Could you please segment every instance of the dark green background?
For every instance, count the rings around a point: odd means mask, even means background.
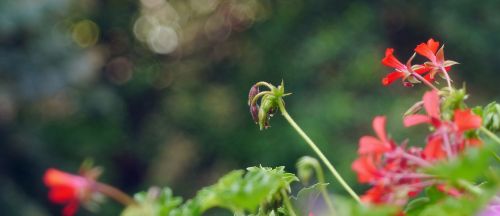
[[[500,54],[500,3],[496,0],[475,1],[455,0],[429,1],[404,1],[262,0],[254,1],[266,8],[266,15],[241,29],[235,27],[227,39],[211,40],[201,32],[195,41],[169,55],[156,54],[134,36],[133,25],[140,13],[141,1],[123,0],[22,0],[5,0],[0,2],[0,210],[3,215],[57,215],[61,209],[47,200],[47,190],[41,182],[44,171],[51,166],[75,173],[83,159],[91,158],[106,170],[101,179],[131,194],[153,185],[173,187],[174,193],[190,198],[198,188],[211,184],[227,171],[256,165],[273,166],[285,165],[288,171],[295,171],[294,164],[300,156],[313,154],[280,116],[273,117],[270,129],[262,132],[251,121],[246,103],[248,90],[253,83],[262,80],[277,84],[284,78],[287,90],[294,93],[286,99],[289,112],[320,147],[357,191],[362,192],[366,188],[357,184],[350,166],[355,157],[358,137],[372,133],[371,120],[376,115],[387,115],[390,134],[399,142],[410,136],[410,143],[417,145],[424,141],[423,128],[402,129],[401,114],[420,97],[426,87],[404,88],[398,82],[387,88],[381,86],[380,79],[391,70],[380,65],[386,47],[396,47],[396,57],[407,59],[417,44],[431,37],[446,43],[446,58],[461,62],[450,73],[458,87],[465,81],[472,96],[468,103],[479,105],[500,98],[498,85]],[[71,25],[85,19],[95,22],[100,30],[97,44],[83,49],[71,40]],[[132,78],[119,83],[108,73],[109,63],[118,58],[125,58]],[[118,204],[108,201],[96,215],[117,215],[120,209]],[[346,194],[332,178],[331,192]],[[215,12],[192,18],[202,23]],[[87,211],[81,210],[79,214],[86,215]],[[229,4],[236,1],[222,1]]]

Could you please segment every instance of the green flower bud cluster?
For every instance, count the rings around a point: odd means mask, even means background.
[[[248,99],[248,104],[250,109],[250,113],[255,123],[259,124],[260,130],[266,129],[270,126],[269,121],[272,116],[276,113],[279,108],[279,103],[284,104],[282,97],[289,95],[289,93],[285,93],[283,80],[277,88],[273,85],[266,82],[258,82],[252,86],[249,92]],[[259,88],[261,86],[268,88],[268,90],[261,92]],[[260,98],[260,104],[258,102]]]
[[[483,125],[489,130],[493,132],[495,132],[500,131],[500,104],[496,103],[497,102],[493,102],[484,107],[483,112]]]

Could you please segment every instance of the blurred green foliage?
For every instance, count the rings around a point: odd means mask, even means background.
[[[82,160],[91,157],[106,169],[102,179],[132,194],[151,185],[168,186],[183,197],[192,197],[199,188],[214,183],[216,179],[229,170],[261,164],[265,166],[285,165],[288,172],[293,172],[293,164],[301,155],[312,154],[282,118],[275,118],[271,129],[261,132],[252,122],[246,103],[248,88],[257,81],[263,80],[278,84],[283,78],[293,95],[286,98],[289,111],[352,184],[356,181],[350,165],[354,157],[358,137],[369,132],[372,116],[383,114],[389,115],[389,131],[397,141],[409,136],[412,144],[418,145],[424,141],[422,137],[408,134],[420,131],[402,129],[401,114],[419,98],[424,87],[408,89],[395,84],[387,89],[380,86],[380,80],[388,70],[380,65],[385,47],[394,47],[400,60],[409,57],[415,45],[432,37],[446,44],[446,56],[461,63],[450,73],[457,85],[465,81],[473,104],[482,104],[486,101],[498,100],[498,69],[500,38],[500,2],[493,0],[477,2],[461,0],[425,1],[352,1],[306,0],[182,1],[168,1],[78,0],[5,0],[0,2],[0,168],[0,208],[5,215],[52,215],[60,213],[58,207],[49,203],[46,197],[47,190],[41,183],[42,172],[49,167],[58,167],[67,171],[76,171]],[[150,16],[160,16],[157,28],[140,25],[137,20]],[[96,215],[117,215],[121,208],[117,204],[104,206]],[[341,194],[345,192],[331,179],[329,189]]]

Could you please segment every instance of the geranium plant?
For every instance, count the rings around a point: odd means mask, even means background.
[[[457,62],[445,59],[444,47],[438,42],[431,39],[416,46],[415,52],[404,64],[395,57],[393,48],[387,48],[382,64],[393,69],[382,80],[382,85],[387,86],[400,79],[405,87],[412,87],[422,83],[429,88],[418,101],[403,114],[403,126],[408,127],[427,127],[430,133],[413,146],[407,140],[399,141],[392,138],[386,130],[386,116],[375,116],[372,125],[375,135],[362,136],[359,140],[358,157],[352,164],[352,169],[357,175],[358,183],[367,184],[371,187],[359,196],[342,177],[335,167],[312,140],[293,119],[285,108],[284,97],[291,94],[285,91],[284,82],[277,86],[264,82],[258,82],[250,88],[248,101],[251,117],[261,130],[269,128],[271,116],[279,112],[317,156],[319,160],[309,156],[301,157],[297,164],[297,175],[286,172],[284,167],[251,167],[244,170],[235,170],[223,176],[214,184],[201,189],[193,198],[187,200],[174,196],[170,188],[152,187],[131,197],[111,186],[98,182],[97,178],[101,173],[99,169],[84,166],[78,175],[66,173],[52,168],[45,173],[44,182],[50,189],[49,198],[53,203],[65,205],[61,214],[68,216],[74,215],[80,205],[90,208],[104,195],[126,205],[121,216],[193,216],[200,215],[212,208],[224,208],[236,215],[405,215],[411,216],[454,215],[472,215],[485,216],[500,215],[500,199],[497,195],[500,187],[499,157],[496,153],[500,144],[500,139],[495,133],[500,131],[500,104],[493,102],[485,106],[470,107],[464,102],[468,97],[465,87],[457,89],[449,75]],[[328,191],[322,164],[351,197],[343,198]],[[428,60],[419,64],[412,63],[418,54]],[[302,182],[304,187],[296,192],[290,185]],[[309,183],[314,175],[317,183]],[[444,79],[444,86],[439,86],[440,79]]]

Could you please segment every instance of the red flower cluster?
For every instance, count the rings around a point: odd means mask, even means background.
[[[368,183],[374,186],[366,194],[361,197],[362,201],[373,203],[393,203],[402,205],[406,202],[408,197],[416,195],[423,187],[428,185],[430,182],[422,182],[423,178],[429,177],[427,175],[418,173],[419,168],[430,165],[430,163],[422,159],[422,149],[414,147],[409,148],[405,148],[405,145],[398,146],[393,140],[387,138],[385,128],[386,118],[382,116],[378,116],[373,121],[373,127],[378,137],[364,136],[360,139],[358,154],[361,156],[352,164],[352,168],[358,175],[358,181],[362,183]]]
[[[89,200],[93,192],[93,179],[87,178],[82,176],[74,175],[55,169],[51,168],[46,171],[43,179],[46,186],[50,189],[48,197],[53,203],[60,204],[64,204],[65,206],[63,209],[62,215],[67,216],[71,216],[75,214],[80,204],[80,202]]]
[[[445,120],[441,118],[440,99],[437,91],[429,91],[423,96],[424,105],[427,115],[417,114],[407,116],[404,120],[404,125],[408,127],[423,123],[430,123],[434,128],[432,134],[428,136],[425,148],[415,147],[406,147],[406,142],[398,146],[393,140],[388,138],[385,129],[386,119],[382,116],[376,117],[373,121],[373,128],[378,137],[364,136],[360,138],[358,152],[359,158],[353,162],[352,169],[357,173],[359,182],[373,185],[362,197],[363,201],[371,203],[389,203],[399,205],[404,205],[410,197],[417,195],[423,188],[433,185],[439,186],[440,182],[432,176],[421,172],[422,168],[432,165],[436,160],[450,159],[456,156],[469,146],[476,146],[481,143],[478,139],[467,139],[463,132],[474,129],[478,129],[481,125],[481,117],[475,115],[469,110],[455,110],[453,120]]]
[[[477,129],[481,126],[482,121],[481,117],[474,115],[470,109],[464,110],[454,110],[454,121],[448,121],[440,119],[440,101],[438,92],[434,91],[431,91],[424,94],[423,99],[424,105],[427,115],[416,114],[408,116],[404,119],[404,125],[407,127],[423,123],[431,124],[435,129],[433,133],[428,137],[427,144],[424,150],[424,155],[427,160],[434,160],[446,158],[452,158],[464,150],[468,146],[474,146],[482,144],[479,139],[466,139],[463,133],[468,130]]]
[[[435,41],[431,38],[426,43],[422,43],[417,46],[413,55],[405,64],[401,63],[393,54],[395,49],[387,47],[385,56],[382,60],[382,64],[396,70],[390,73],[382,79],[382,85],[388,85],[395,81],[395,80],[402,79],[404,86],[413,86],[414,83],[418,83],[422,81],[426,81],[430,82],[434,81],[435,75],[441,72],[448,82],[449,80],[447,73],[450,69],[452,65],[458,64],[457,62],[444,59],[444,45],[438,50],[439,46],[439,42]],[[423,64],[418,64],[412,65],[412,61],[416,54],[426,57],[429,60]]]

